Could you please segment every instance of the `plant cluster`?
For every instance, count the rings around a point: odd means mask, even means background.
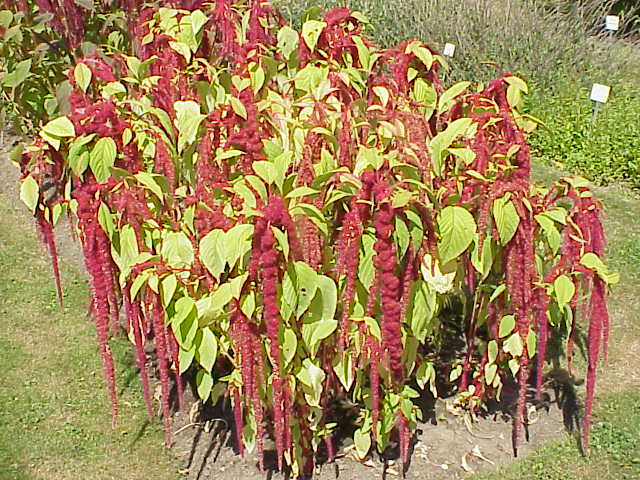
[[[484,0],[466,0],[454,3],[443,0],[415,1],[386,1],[352,0],[345,2],[326,0],[319,3],[325,6],[344,4],[364,12],[374,25],[370,32],[379,44],[390,46],[403,39],[420,38],[440,50],[447,41],[458,46],[446,77],[453,80],[489,81],[498,72],[508,71],[517,74],[535,86],[535,92],[527,101],[527,109],[549,128],[538,129],[532,137],[533,156],[548,162],[558,162],[567,170],[599,183],[608,183],[623,180],[636,186],[639,180],[638,129],[636,123],[627,121],[628,114],[638,109],[636,82],[640,57],[637,40],[637,8],[629,2],[590,0],[568,1],[514,0],[506,4]],[[588,90],[595,81],[613,86],[612,98],[601,112],[595,125],[590,122],[592,107]],[[275,2],[291,18],[295,18],[307,8],[319,2],[307,0]],[[613,12],[621,16],[621,29],[614,34],[603,29],[604,16]]]
[[[130,41],[76,59],[68,72],[70,113],[48,121],[21,157],[21,197],[34,214],[55,265],[57,261],[51,228],[67,213],[78,233],[92,287],[91,306],[116,421],[117,403],[109,339],[119,330],[118,311],[122,303],[127,319],[124,327],[135,349],[149,415],[152,411],[146,347],[154,345],[168,442],[172,382],[182,398],[184,372],[194,373],[196,390],[202,401],[232,400],[238,450],[257,448],[262,468],[265,436],[274,438],[278,468],[290,467],[295,475],[310,473],[318,452],[334,459],[337,425],[336,402],[346,398],[358,409],[354,439],[356,454],[364,459],[372,447],[382,453],[395,438],[399,443],[401,460],[406,466],[413,431],[421,416],[416,400],[425,389],[436,395],[436,363],[445,363],[450,381],[459,381],[459,403],[473,410],[498,395],[511,377],[518,385],[513,442],[515,450],[522,437],[528,381],[534,381],[540,391],[548,341],[566,334],[571,346],[581,317],[588,325],[588,367],[584,440],[587,447],[597,361],[607,340],[606,287],[617,280],[602,261],[605,243],[598,204],[582,179],[563,179],[547,189],[532,184],[526,132],[533,123],[518,111],[528,87],[518,77],[507,75],[477,88],[464,81],[445,89],[439,77],[445,60],[418,40],[380,49],[362,35],[361,15],[342,7],[305,20],[299,31],[287,26],[280,14],[261,0],[246,3],[218,0],[212,4],[185,1],[181,8],[145,8],[131,16]],[[465,310],[453,319],[467,342],[460,358],[445,355],[442,339],[451,334],[442,311],[456,297]]]
[[[345,5],[363,12],[372,23],[371,34],[379,44],[389,47],[401,41],[419,38],[441,51],[445,43],[450,42],[457,46],[448,75],[455,80],[488,81],[503,72],[510,72],[523,77],[530,83],[548,93],[562,80],[593,81],[593,75],[608,72],[608,78],[625,70],[630,57],[610,54],[609,44],[614,44],[614,49],[623,48],[626,42],[619,38],[633,39],[638,30],[632,26],[637,7],[625,7],[625,11],[616,12],[621,16],[621,29],[614,37],[604,30],[604,17],[616,11],[614,0],[514,0],[504,3],[487,0],[462,0],[458,2],[443,0],[390,0],[383,2],[372,0],[298,0],[286,1],[274,0],[292,22],[309,8],[318,4],[328,8]]]
[[[596,118],[592,120],[592,103],[589,99],[589,88],[563,88],[554,95],[546,95],[543,99],[539,93],[534,93],[528,101],[528,109],[533,112],[544,122],[546,128],[540,129],[531,135],[530,141],[533,155],[549,163],[559,162],[563,167],[592,179],[602,185],[618,181],[626,182],[634,189],[640,188],[640,126],[635,122],[629,121],[629,112],[636,111],[640,106],[637,96],[640,90],[632,86],[619,85],[613,88],[611,97],[608,103],[602,106]]]

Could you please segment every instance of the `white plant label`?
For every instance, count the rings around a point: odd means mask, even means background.
[[[443,55],[450,57],[453,57],[455,52],[456,46],[455,44],[449,43],[445,43],[443,53]]]
[[[607,15],[605,18],[605,29],[611,31],[618,31],[620,22],[619,16],[613,15]]]
[[[590,100],[601,103],[607,103],[610,91],[610,86],[594,83],[592,87],[590,95]]]

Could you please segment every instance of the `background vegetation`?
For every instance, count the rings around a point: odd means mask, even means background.
[[[391,45],[404,40],[420,38],[440,52],[445,42],[456,43],[455,57],[450,61],[449,81],[464,80],[486,81],[505,71],[522,76],[531,87],[531,94],[527,99],[527,110],[546,125],[531,136],[536,156],[548,163],[560,162],[564,167],[600,183],[623,180],[635,187],[640,188],[640,126],[636,119],[640,106],[640,52],[638,48],[637,2],[623,2],[588,0],[576,1],[507,0],[498,2],[489,0],[390,0],[382,2],[377,0],[302,0],[284,1],[276,0],[277,4],[293,22],[298,21],[309,7],[319,4],[326,8],[344,4],[364,12],[371,22],[371,34],[381,45]],[[595,124],[591,123],[593,104],[588,98],[592,83],[603,83],[612,87],[609,103],[601,108]],[[614,11],[622,17],[621,32],[613,36],[602,29],[604,16]]]

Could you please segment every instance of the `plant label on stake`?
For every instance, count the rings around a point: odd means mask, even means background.
[[[455,52],[456,46],[455,44],[449,43],[445,43],[443,51],[443,56],[453,57]]]
[[[607,102],[609,97],[610,91],[610,86],[594,83],[592,87],[590,95],[590,99],[594,102],[594,107],[592,115],[592,123],[594,123],[598,112],[600,104]]]
[[[619,29],[619,16],[615,15],[607,15],[605,18],[605,29],[612,32],[620,30]]]
[[[595,102],[602,103],[607,103],[610,92],[610,86],[605,85],[596,83],[593,83],[590,95],[590,99]]]

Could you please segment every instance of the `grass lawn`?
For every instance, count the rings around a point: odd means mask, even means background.
[[[24,220],[23,205],[11,204],[8,197],[0,192],[0,286],[0,359],[3,371],[0,391],[0,480],[42,479],[50,480],[75,479],[127,479],[176,479],[178,466],[170,452],[163,447],[163,436],[158,420],[148,424],[135,370],[122,365],[131,365],[127,346],[123,342],[113,345],[114,353],[118,358],[118,390],[120,394],[120,415],[116,430],[112,430],[110,411],[98,353],[94,326],[85,313],[88,299],[88,285],[75,271],[63,266],[65,309],[60,309],[57,303],[48,260],[35,236],[33,225]]]

